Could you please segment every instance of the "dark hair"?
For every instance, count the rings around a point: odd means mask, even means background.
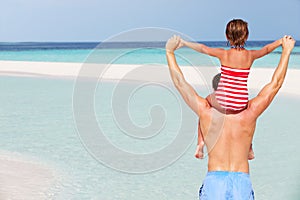
[[[217,73],[219,74],[215,75],[212,81],[212,85],[214,90],[216,91],[218,87],[219,82],[221,77],[221,73]]]
[[[231,45],[238,47],[244,46],[245,43],[248,38],[249,33],[248,28],[248,23],[244,21],[241,19],[234,19],[229,22],[228,23],[226,27],[226,36]]]

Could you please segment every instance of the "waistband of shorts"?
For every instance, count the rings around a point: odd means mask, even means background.
[[[241,172],[225,171],[209,171],[208,173],[207,171],[207,176],[237,176],[250,177],[250,174],[249,173]]]

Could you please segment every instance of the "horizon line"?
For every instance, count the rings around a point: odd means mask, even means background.
[[[166,42],[166,40],[156,41],[152,40],[154,41],[106,41],[108,42],[104,41],[0,41],[0,44],[7,43],[103,43],[101,42],[108,43],[135,43],[152,42]],[[193,41],[200,42],[228,42],[225,40],[195,40]],[[246,42],[262,42],[273,41],[275,40],[249,40]],[[296,40],[296,42],[300,42],[300,40]]]

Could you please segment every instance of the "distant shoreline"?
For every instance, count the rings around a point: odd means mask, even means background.
[[[0,51],[26,50],[47,50],[78,49],[91,49],[98,48],[102,49],[125,48],[164,48],[166,41],[111,41],[107,40],[109,41],[105,41],[71,42],[73,41],[67,42],[48,41],[42,42],[31,41],[23,42],[0,42]],[[198,40],[198,42],[205,44],[212,47],[224,47],[224,48],[228,47],[226,40],[215,41],[211,40],[212,41],[206,41]],[[273,41],[274,40],[250,40],[246,42],[246,47],[261,47]],[[300,40],[296,41],[296,46],[300,46]]]
[[[88,64],[76,63],[42,62],[12,61],[0,61],[0,76],[9,76],[20,77],[25,76],[30,77],[63,78],[74,79],[78,78],[79,73],[82,67],[89,70],[86,72],[81,72],[80,78],[94,78],[98,79],[101,78],[101,81],[112,81],[123,80],[136,81],[164,83],[172,84],[171,80],[169,76],[167,66],[161,65],[149,65],[149,66],[125,64],[115,64],[111,65],[103,64]],[[216,74],[219,70],[215,67],[198,67],[182,66],[182,70],[187,81],[193,85],[198,85],[207,86],[209,85],[214,74]],[[249,78],[248,88],[258,90],[262,88],[268,81],[270,81],[275,68],[252,68]],[[300,75],[300,70],[296,69],[288,69],[287,76],[283,85],[279,92],[300,95],[299,79]],[[128,73],[139,69],[139,72],[128,77]],[[100,72],[103,71],[102,77],[95,72]]]

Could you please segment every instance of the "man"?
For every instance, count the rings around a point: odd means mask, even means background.
[[[284,36],[282,39],[282,54],[279,64],[274,73],[271,82],[264,86],[257,96],[248,102],[248,107],[240,113],[223,115],[209,105],[207,100],[197,94],[190,84],[187,83],[176,61],[174,53],[179,44],[180,40],[179,36],[174,36],[168,40],[166,47],[166,52],[168,64],[172,80],[175,86],[189,107],[198,115],[201,122],[201,130],[205,140],[205,144],[208,150],[208,173],[199,192],[199,198],[202,200],[209,199],[214,200],[225,199],[244,200],[254,199],[254,195],[249,175],[249,169],[248,156],[249,150],[255,130],[257,118],[261,115],[270,104],[282,85],[286,74],[290,54],[295,44],[295,40],[290,36]]]
[[[200,120],[198,122],[198,137],[197,146],[195,154],[194,154],[196,158],[201,159],[205,158],[204,157],[204,153],[203,151],[204,143],[203,136],[202,136]],[[223,114],[225,112],[222,108],[218,103],[217,100],[214,95],[212,95],[212,94],[205,98],[210,102],[214,101],[215,103],[214,107],[218,109],[217,110],[221,111],[223,110]],[[217,73],[219,74],[215,75],[212,81],[212,84],[214,91],[217,91],[218,86],[220,81],[221,75],[221,73]],[[250,160],[254,159],[254,152],[251,143],[248,156],[248,160]],[[207,98],[211,98],[210,100]],[[228,114],[230,114],[229,112]],[[232,112],[231,114],[233,114]]]

